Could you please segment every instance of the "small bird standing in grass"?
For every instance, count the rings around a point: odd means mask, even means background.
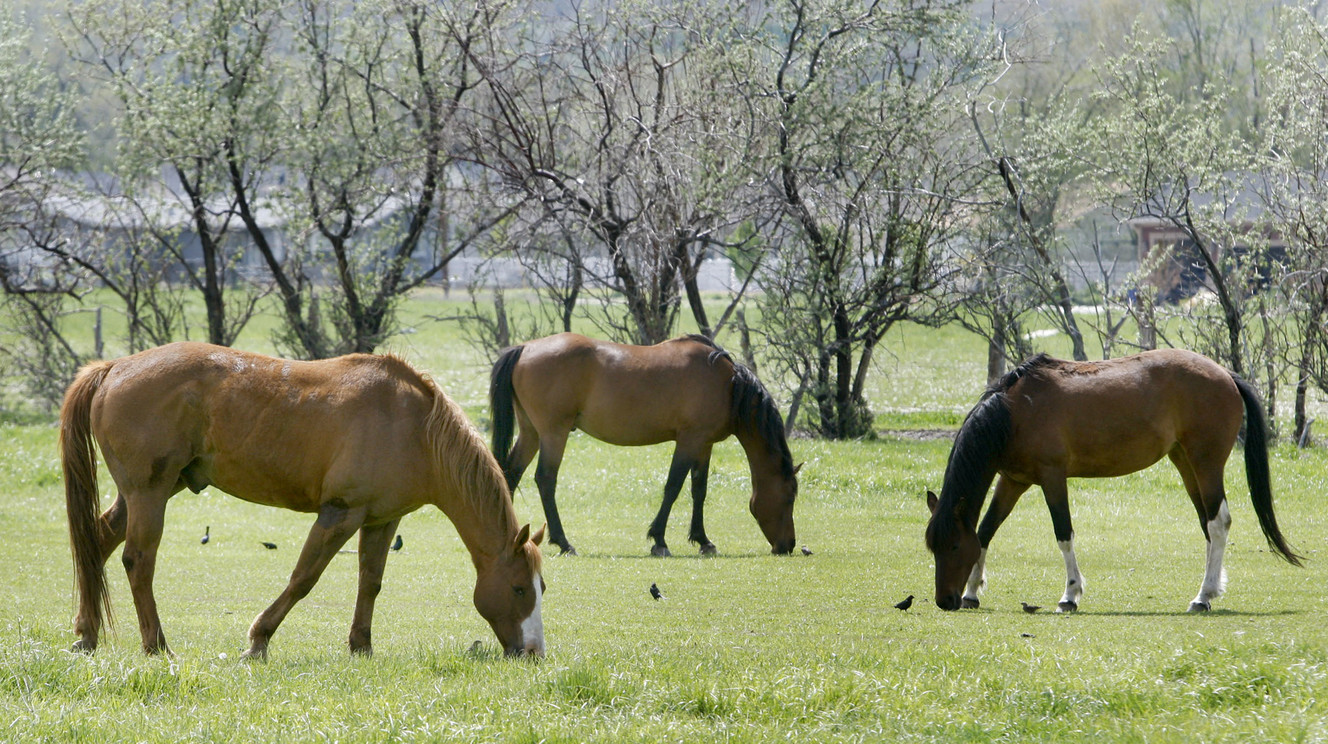
[[[264,547],[269,550],[274,550],[278,547],[275,543],[267,541],[260,541],[260,544]]]
[[[910,594],[903,600],[894,605],[898,610],[904,611],[908,610],[912,605],[915,596]]]
[[[403,539],[401,535],[397,533],[395,540],[391,546],[391,551],[399,551],[403,546]]]
[[[207,544],[210,539],[210,526],[205,526],[205,532],[204,536],[200,539],[200,544]]]
[[[649,589],[650,595],[656,600],[660,600],[663,596],[656,583],[652,583]]]
[[[1024,612],[1031,614],[1037,612],[1040,608],[1040,606],[1034,605],[1030,605],[1024,602],[1021,602],[1022,607]]]
[[[809,556],[813,555],[813,551],[805,545],[801,546],[801,551],[805,556]]]

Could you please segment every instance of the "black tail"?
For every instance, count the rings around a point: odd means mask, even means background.
[[[1267,447],[1269,434],[1260,399],[1257,394],[1247,382],[1233,375],[1233,379],[1244,402],[1246,417],[1245,455],[1246,473],[1252,501],[1263,532],[1270,547],[1293,565],[1302,566],[1302,557],[1292,550],[1281,533],[1274,514]]]
[[[490,399],[492,424],[492,452],[509,481],[509,488],[514,488],[509,471],[509,462],[515,427],[515,394],[512,384],[512,374],[524,348],[521,344],[502,350],[491,371]]]

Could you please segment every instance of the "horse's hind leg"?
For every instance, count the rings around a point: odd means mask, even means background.
[[[358,553],[359,561],[359,582],[357,598],[349,639],[349,646],[352,654],[372,655],[371,628],[375,600],[380,590],[390,541],[396,532],[400,520],[394,520],[385,524],[361,528]]]
[[[523,410],[518,406],[516,414],[519,429],[517,437],[510,452],[501,454],[500,459],[509,491],[515,491],[526,469],[540,447],[540,438],[533,424]]]
[[[691,487],[693,503],[693,507],[689,537],[690,541],[699,545],[701,555],[713,555],[718,553],[717,548],[707,537],[704,526],[704,504],[707,494],[708,472],[710,457],[710,447],[706,449],[694,463],[691,470]]]
[[[1015,482],[1002,475],[997,480],[992,501],[979,526],[978,537],[981,548],[978,559],[970,573],[961,602],[961,608],[974,609],[980,607],[979,593],[985,586],[985,563],[988,548],[995,534],[1003,522],[1008,517],[1016,503],[1030,486]]]
[[[100,516],[98,524],[100,561],[104,565],[116,548],[124,542],[126,536],[127,514],[124,496],[119,494],[111,506]],[[92,652],[98,644],[100,629],[95,608],[84,607],[81,603],[75,621],[75,632],[81,637],[74,645],[73,650]]]
[[[1057,606],[1061,612],[1071,612],[1077,610],[1084,591],[1084,581],[1077,564],[1073,541],[1074,534],[1068,501],[1068,489],[1066,479],[1062,474],[1055,477],[1045,478],[1042,485],[1043,494],[1049,510],[1058,546],[1062,552],[1067,574],[1065,591]]]
[[[270,638],[293,606],[308,594],[336,553],[363,523],[366,513],[363,507],[351,509],[337,502],[331,502],[323,506],[316,521],[307,538],[287,586],[275,601],[255,619],[249,630],[250,647],[242,656],[247,659],[266,659]]]
[[[549,536],[551,543],[559,546],[562,554],[576,555],[576,551],[567,539],[562,526],[556,503],[556,487],[558,472],[565,449],[568,432],[564,431],[560,434],[546,434],[539,439],[539,456],[537,464],[535,478],[549,531]]]
[[[153,592],[153,582],[156,558],[163,529],[165,507],[170,493],[136,495],[131,493],[128,498],[125,531],[125,544],[122,556],[122,562],[126,570],[138,619],[143,650],[150,655],[169,651],[161,624]]]
[[[1194,466],[1191,459],[1181,447],[1177,446],[1168,455],[1179,472],[1198,515],[1206,538],[1206,561],[1204,578],[1199,592],[1189,605],[1189,612],[1204,612],[1211,608],[1211,601],[1221,595],[1225,588],[1224,554],[1231,520],[1225,496],[1221,468],[1205,468],[1203,477]]]

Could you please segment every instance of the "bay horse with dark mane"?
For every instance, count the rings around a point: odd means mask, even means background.
[[[110,610],[104,563],[120,543],[146,653],[169,652],[153,594],[153,578],[167,501],[185,488],[198,492],[210,485],[243,500],[317,515],[286,589],[250,626],[247,658],[266,658],[269,640],[294,604],[307,595],[340,547],[358,530],[359,587],[349,640],[352,653],[371,654],[371,619],[391,541],[402,516],[428,503],[437,506],[450,518],[471,555],[477,576],[472,600],[509,654],[544,654],[540,530],[532,538],[529,525],[519,527],[502,473],[462,411],[427,378],[396,357],[358,354],[316,362],[289,361],[202,343],[175,343],[112,361],[95,362],[83,368],[67,392],[61,415],[60,435],[71,540],[79,599],[74,650],[93,651]],[[100,516],[94,439],[119,490],[115,502]]]
[[[575,428],[609,444],[629,446],[676,442],[661,507],[648,532],[654,556],[670,555],[664,536],[668,515],[689,472],[693,505],[689,541],[699,544],[702,555],[717,552],[704,529],[703,510],[712,445],[735,435],[748,457],[753,489],[749,507],[775,554],[790,554],[795,544],[793,510],[798,481],[778,408],[753,373],[704,336],[685,336],[651,346],[623,345],[564,332],[503,350],[493,368],[490,395],[493,420],[493,451],[505,473],[509,488],[514,489],[538,451],[535,478],[548,525],[550,541],[566,553],[576,553],[563,530],[555,499],[557,476],[569,433]],[[513,445],[514,419],[519,430]]]
[[[1067,478],[1121,476],[1144,469],[1166,456],[1179,472],[1207,540],[1206,568],[1199,592],[1189,606],[1190,611],[1206,611],[1224,588],[1223,557],[1231,520],[1223,483],[1223,469],[1244,422],[1246,475],[1254,508],[1264,535],[1273,550],[1293,565],[1302,565],[1280,531],[1274,515],[1267,450],[1268,432],[1258,397],[1250,385],[1206,357],[1189,351],[1166,349],[1100,362],[1069,362],[1038,355],[1018,367],[989,388],[961,426],[949,457],[940,498],[928,491],[931,514],[925,541],[935,558],[937,607],[947,610],[979,607],[978,591],[984,586],[987,549],[996,531],[1022,495],[1032,484],[1041,486],[1067,570],[1066,588],[1058,607],[1065,612],[1077,609],[1085,587],[1075,556],[1067,490]],[[979,526],[978,515],[993,479],[997,480],[992,502]]]

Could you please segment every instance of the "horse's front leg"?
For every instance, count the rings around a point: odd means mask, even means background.
[[[980,607],[979,592],[985,588],[985,564],[989,546],[995,534],[1021,496],[1030,487],[1026,484],[1020,484],[1001,474],[997,480],[992,501],[982,520],[977,533],[981,550],[967,582],[961,602],[961,608],[974,609]]]
[[[390,542],[398,527],[399,519],[384,524],[361,528],[358,552],[359,562],[359,579],[357,599],[349,639],[350,650],[353,654],[372,655],[371,627],[375,600],[380,591]]]
[[[691,489],[693,505],[689,535],[689,541],[699,545],[701,555],[717,555],[717,548],[707,537],[704,526],[704,504],[707,493],[708,471],[711,450],[707,448],[694,463],[691,469]]]
[[[681,490],[683,482],[693,465],[693,458],[683,454],[681,447],[675,447],[665,487],[661,506],[646,535],[655,542],[650,551],[653,556],[666,557],[671,555],[665,541],[665,534],[670,511]]]
[[[1058,610],[1064,612],[1076,611],[1083,595],[1084,587],[1084,579],[1078,568],[1073,541],[1073,527],[1068,502],[1068,489],[1066,479],[1062,476],[1044,480],[1042,487],[1045,499],[1052,519],[1054,532],[1065,563],[1067,577],[1064,594],[1058,603]]]
[[[316,521],[307,538],[287,586],[275,601],[255,619],[249,630],[250,647],[242,656],[247,659],[266,659],[270,639],[291,608],[311,590],[328,564],[337,552],[363,523],[367,511],[362,507],[351,509],[336,501],[323,506]]]

